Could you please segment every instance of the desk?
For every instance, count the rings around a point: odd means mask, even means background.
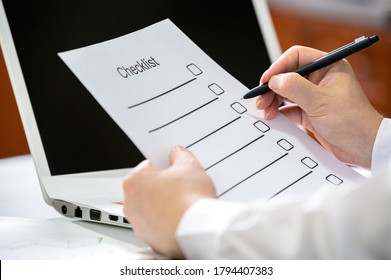
[[[42,196],[34,166],[33,161],[30,155],[26,155],[0,160],[0,259],[63,259],[96,258],[151,259],[162,258],[156,254],[144,243],[135,237],[133,232],[129,229],[66,218],[62,216],[51,207],[46,204]]]
[[[0,160],[0,216],[7,216],[25,218],[42,219],[57,218],[62,216],[46,203],[43,198],[39,184],[33,161],[30,155],[25,155]]]

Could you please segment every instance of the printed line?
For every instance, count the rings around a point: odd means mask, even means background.
[[[202,105],[187,113],[165,124],[161,126],[151,130],[148,132],[150,133],[154,132],[167,126],[187,116],[208,105],[217,100],[218,100],[218,97],[215,98]]]
[[[210,169],[223,161],[237,153],[242,150],[254,143],[260,139],[264,137],[264,135],[262,135],[258,137],[245,145],[228,155],[218,161],[206,168],[205,167],[205,171],[209,170]]]
[[[129,106],[128,109],[131,109],[135,107],[139,106],[156,99],[165,95],[171,92],[196,80],[198,78],[194,78],[190,80],[185,82],[184,83],[177,86],[176,87],[169,90],[163,93],[149,99],[133,105]]]
[[[210,136],[222,129],[226,127],[235,122],[241,118],[241,116],[238,117],[224,125],[213,131],[207,135],[203,137],[191,144],[186,147],[187,148],[189,148],[200,142]]]
[[[312,173],[314,172],[312,171],[310,171],[304,175],[289,185],[278,192],[269,198],[267,201],[273,198],[281,193],[292,186],[300,181]]]
[[[219,195],[218,197],[220,197],[222,196],[233,189],[247,180],[251,178],[259,173],[277,162],[282,159],[289,154],[287,153],[285,153],[285,154],[281,156],[267,165],[263,167],[259,170],[250,175],[234,185]]]

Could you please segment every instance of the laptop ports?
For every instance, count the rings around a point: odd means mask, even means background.
[[[74,216],[78,218],[82,218],[82,211],[80,207],[79,206],[75,208],[74,212]]]
[[[67,209],[66,205],[63,205],[61,208],[61,210],[62,214],[66,215],[67,211]]]
[[[100,221],[101,219],[101,211],[93,209],[90,209],[89,215],[90,213],[90,218],[91,220]]]
[[[119,217],[114,215],[109,215],[109,220],[112,221],[118,221],[119,219]]]

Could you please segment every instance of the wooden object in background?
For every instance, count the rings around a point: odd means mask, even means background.
[[[0,48],[0,158],[15,156],[29,153],[26,137],[22,125],[18,109],[17,108],[15,99],[10,82],[3,55]]]
[[[271,11],[277,34],[283,51],[294,45],[304,45],[319,49],[328,52],[341,46],[346,44],[363,35],[367,36],[378,35],[381,41],[371,48],[359,53],[353,55],[347,58],[353,67],[357,77],[372,104],[386,117],[391,117],[391,28],[387,27],[381,28],[372,26],[364,26],[334,21],[330,18],[302,13],[297,12],[293,10],[277,6],[272,6]]]

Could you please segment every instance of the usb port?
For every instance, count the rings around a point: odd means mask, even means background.
[[[82,211],[80,207],[78,206],[74,211],[74,216],[78,218],[82,218]]]
[[[118,221],[119,219],[119,217],[114,215],[109,215],[109,220],[114,221]]]
[[[90,212],[89,212],[91,220],[100,221],[101,219],[101,211],[93,209],[90,209]]]
[[[126,218],[123,218],[123,223],[129,224],[127,223],[129,223]]]

